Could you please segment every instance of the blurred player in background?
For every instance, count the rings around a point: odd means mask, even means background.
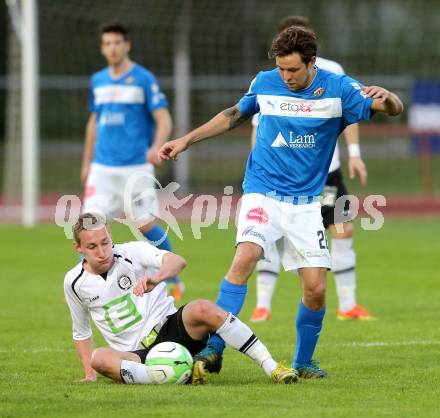
[[[327,375],[312,358],[320,334],[325,313],[326,272],[331,266],[319,196],[323,190],[337,139],[348,125],[371,118],[375,111],[398,116],[403,110],[403,104],[396,95],[379,86],[364,87],[350,77],[329,72],[316,67],[317,39],[313,31],[293,26],[280,33],[273,41],[269,56],[275,58],[276,66],[273,70],[260,72],[252,82],[248,91],[236,105],[218,114],[208,122],[182,137],[164,144],[159,153],[162,160],[173,159],[193,144],[237,127],[254,114],[260,113],[255,146],[248,158],[243,186],[244,191],[238,220],[235,257],[229,270],[221,284],[217,300],[219,306],[236,315],[241,311],[247,291],[247,282],[259,259],[267,256],[270,244],[276,242],[280,246],[281,260],[286,271],[298,270],[303,291],[296,320],[296,345],[293,364],[302,378],[321,378]],[[203,363],[209,372],[220,372],[224,343],[218,335],[212,335],[207,348],[194,358]]]
[[[331,259],[338,300],[337,318],[343,320],[357,319],[362,320],[368,320],[373,319],[365,307],[358,305],[356,301],[356,257],[353,247],[353,227],[351,221],[347,221],[340,224],[337,231],[335,224],[335,202],[337,198],[348,194],[341,171],[338,144],[336,144],[324,190],[321,197],[323,222],[325,228],[329,231],[332,238],[331,247]],[[275,243],[270,247],[267,257],[270,261],[262,260],[257,263],[257,304],[251,318],[251,322],[261,322],[271,318],[271,303],[281,264],[279,253]],[[361,184],[365,186],[367,179],[367,172],[360,155],[359,138],[359,125],[355,123],[346,127],[343,133],[348,145],[348,166],[350,178],[354,178],[355,172],[359,173]],[[311,29],[308,18],[301,16],[288,16],[280,21],[278,28],[279,33],[291,26],[299,26]],[[341,75],[345,74],[343,68],[334,61],[318,57],[316,57],[316,67]],[[252,118],[252,147],[255,146],[255,141],[258,122],[258,113]],[[349,219],[351,214],[348,200],[342,214],[344,220]]]
[[[198,300],[190,302],[177,310],[171,297],[167,297],[163,281],[178,274],[187,265],[183,258],[168,251],[160,250],[146,242],[131,242],[113,245],[109,228],[98,216],[88,213],[80,216],[74,227],[74,246],[84,259],[65,275],[64,290],[72,318],[74,344],[83,367],[85,376],[82,382],[94,381],[98,372],[118,382],[130,384],[152,384],[157,383],[149,373],[144,363],[149,350],[160,342],[171,341],[184,345],[193,355],[205,347],[210,332],[216,331],[228,344],[254,360],[275,383],[294,383],[298,378],[296,370],[275,362],[267,349],[244,323],[209,300]],[[93,350],[92,330],[89,315],[110,347]],[[192,384],[201,384],[205,382],[205,372],[202,363],[194,365],[192,376]]]
[[[131,46],[127,29],[122,25],[115,22],[103,26],[101,30],[101,52],[109,66],[94,74],[91,79],[89,99],[90,114],[86,129],[81,178],[85,186],[85,194],[83,212],[91,212],[100,213],[112,220],[120,210],[125,210],[125,217],[142,223],[138,230],[151,242],[163,250],[171,250],[171,244],[163,229],[154,223],[158,208],[155,190],[154,175],[154,166],[162,163],[157,156],[158,150],[169,137],[172,130],[172,122],[168,108],[168,103],[153,74],[130,59],[129,54]],[[178,276],[168,279],[169,292],[179,301],[183,290],[183,283]],[[133,175],[138,176],[131,190],[127,186],[129,179]],[[124,200],[125,192],[129,193]]]

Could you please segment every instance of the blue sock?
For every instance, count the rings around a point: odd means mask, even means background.
[[[236,316],[238,315],[241,310],[244,303],[247,291],[247,284],[241,285],[231,283],[224,278],[222,282],[220,288],[216,303],[220,307]],[[209,346],[213,347],[218,353],[222,354],[226,345],[221,337],[214,333],[210,335]]]
[[[158,248],[162,250],[172,251],[171,243],[168,237],[163,229],[159,225],[155,224],[148,232],[144,233],[144,236],[154,245]],[[181,281],[180,277],[176,276],[167,280],[167,283],[180,283]],[[155,242],[160,242],[160,244],[156,245]]]
[[[308,363],[312,358],[322,327],[323,320],[325,313],[325,307],[318,311],[311,310],[304,305],[302,301],[300,303],[296,321],[296,329],[297,333],[296,340],[296,350],[293,365],[295,368],[299,365]]]

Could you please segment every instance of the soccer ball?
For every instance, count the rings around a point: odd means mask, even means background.
[[[193,358],[189,351],[183,346],[174,342],[164,342],[154,346],[149,352],[146,358],[145,364],[147,367],[149,375],[151,376],[155,384],[182,384],[186,383],[192,374]]]

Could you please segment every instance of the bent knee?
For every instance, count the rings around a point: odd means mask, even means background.
[[[248,242],[244,242],[237,245],[236,256],[237,261],[249,263],[250,262],[257,262],[261,257],[263,253],[263,249],[259,245],[252,243]]]
[[[191,303],[191,308],[190,317],[187,318],[195,325],[210,324],[214,321],[224,320],[228,313],[211,301],[207,300],[198,300]]]
[[[194,306],[193,307],[192,306],[193,314],[196,318],[201,319],[206,318],[218,309],[219,309],[212,301],[206,300],[201,299],[194,302]]]
[[[99,372],[103,371],[104,369],[105,371],[108,366],[108,349],[106,348],[98,348],[94,350],[94,351],[91,358],[91,365],[93,369]]]
[[[262,257],[263,249],[259,245],[245,242],[238,245],[234,259],[230,270],[227,276],[231,281],[235,282],[236,279],[246,280],[252,273],[258,260]]]

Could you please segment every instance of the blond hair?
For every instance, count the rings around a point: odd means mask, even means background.
[[[73,233],[75,242],[80,243],[79,235],[81,231],[86,230],[94,230],[99,229],[103,226],[107,226],[105,219],[101,215],[92,213],[85,213],[80,215],[77,221],[73,227]]]

